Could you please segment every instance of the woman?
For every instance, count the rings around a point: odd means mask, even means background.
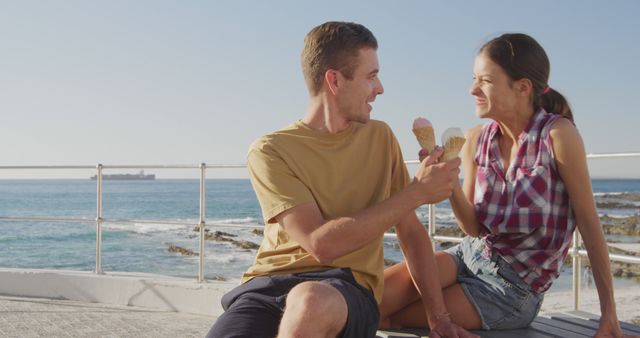
[[[571,110],[564,97],[548,86],[549,62],[544,49],[532,38],[523,34],[505,34],[488,42],[480,50],[474,62],[474,80],[469,93],[476,98],[476,116],[494,121],[470,130],[461,155],[464,169],[464,184],[454,189],[450,202],[460,227],[468,236],[458,245],[437,255],[441,285],[451,320],[467,329],[514,329],[528,326],[538,313],[545,293],[558,276],[568,251],[576,225],[582,236],[589,256],[600,300],[602,315],[597,336],[622,336],[615,309],[607,247],[596,210],[582,140],[574,124]],[[385,271],[385,288],[381,308],[381,327],[426,327],[425,311],[405,264],[399,263]]]

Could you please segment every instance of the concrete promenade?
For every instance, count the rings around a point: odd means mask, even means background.
[[[183,313],[128,306],[111,305],[64,300],[0,296],[0,337],[22,338],[41,337],[130,337],[204,337],[215,320],[214,316]]]

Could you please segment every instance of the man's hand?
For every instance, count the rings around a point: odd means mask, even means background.
[[[442,163],[437,163],[443,152],[442,148],[438,147],[428,156],[421,162],[414,178],[414,183],[419,185],[421,190],[424,203],[432,204],[443,200],[451,196],[453,188],[457,182],[459,173],[460,159],[456,158]]]
[[[429,333],[429,337],[436,338],[479,338],[479,336],[473,334],[460,327],[449,320],[439,320],[435,327],[431,329]]]

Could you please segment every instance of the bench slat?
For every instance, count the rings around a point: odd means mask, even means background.
[[[542,317],[537,317],[534,322],[542,323],[541,324],[559,328],[579,334],[589,336],[593,336],[597,330],[591,328],[555,319]],[[584,322],[589,322],[585,320]]]
[[[557,337],[561,338],[576,337],[593,337],[597,330],[599,323],[599,316],[582,311],[573,311],[565,313],[555,313],[537,317],[529,327],[515,330],[473,330],[472,332],[484,338],[509,338],[513,337],[522,338],[542,338]],[[412,329],[403,329],[401,330],[394,330],[378,331],[377,338],[419,338],[428,336],[428,330]],[[635,335],[640,335],[640,326],[629,323],[620,322],[621,328],[626,334]]]
[[[599,323],[600,316],[590,313],[583,311],[577,310],[579,311],[571,311],[567,312],[567,314],[581,318],[587,319]],[[619,323],[622,329],[626,334],[635,335],[640,335],[640,326],[625,322],[620,321]]]

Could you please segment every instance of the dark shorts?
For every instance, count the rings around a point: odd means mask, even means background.
[[[257,338],[264,337],[272,338],[277,335],[278,327],[284,310],[286,298],[290,290],[295,286],[303,282],[316,281],[329,284],[341,292],[346,301],[348,308],[348,316],[346,324],[341,336],[346,338],[375,337],[379,319],[379,312],[377,303],[372,292],[356,282],[350,269],[344,268],[314,272],[256,277],[225,294],[222,299],[222,305],[225,311],[217,320],[207,335],[208,338],[238,338],[245,337]]]
[[[482,239],[471,237],[465,237],[461,243],[445,251],[453,257],[458,266],[457,280],[460,284],[469,300],[479,313],[482,324],[484,330],[497,329],[514,329],[526,327],[532,322],[539,311],[543,300],[543,295],[532,291],[528,286],[501,256],[495,254],[490,259],[481,255],[486,245]]]

